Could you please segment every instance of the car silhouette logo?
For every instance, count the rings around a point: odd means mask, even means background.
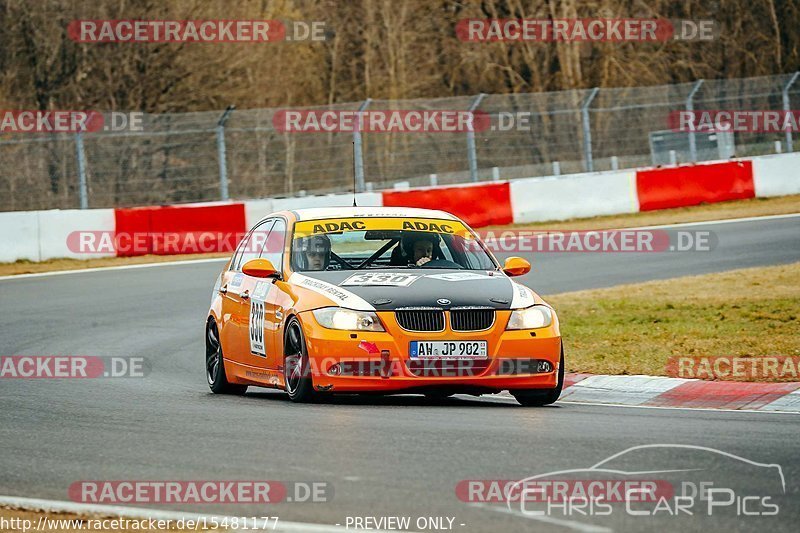
[[[441,298],[437,300],[437,304],[442,305],[450,305],[451,303],[452,302],[448,299],[445,298]]]

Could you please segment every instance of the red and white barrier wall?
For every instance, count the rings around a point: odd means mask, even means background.
[[[85,259],[115,255],[115,253],[75,253],[70,250],[70,234],[75,231],[84,230],[113,232],[115,228],[115,209],[91,209],[89,210],[56,210],[0,213],[0,262],[11,262],[19,260],[41,261],[54,258],[73,257]]]
[[[356,197],[359,206],[400,206],[442,209],[461,217],[474,227],[630,213],[747,198],[800,194],[800,152],[737,160],[671,167],[625,170],[463,185],[361,193]],[[186,243],[185,237],[203,239],[200,251],[221,249],[222,241],[232,234],[241,235],[261,218],[275,211],[312,207],[352,205],[352,194],[252,200],[236,202],[131,208],[0,213],[0,263],[23,259],[38,261],[59,257],[87,258],[120,255],[171,254],[177,249],[165,238],[174,238]],[[107,238],[102,247],[97,240],[88,252],[78,244],[81,238],[90,239],[92,234],[96,239]],[[128,241],[134,234],[142,239],[135,243]],[[188,247],[182,253],[199,251]]]
[[[511,203],[511,184],[507,182],[490,182],[447,187],[435,187],[383,192],[383,205],[395,207],[415,207],[444,210],[461,218],[474,227],[480,227],[490,225],[501,225],[513,223],[514,219]]]
[[[515,180],[511,182],[510,199],[515,223],[566,219],[637,212],[639,208],[636,187],[637,172],[633,170],[590,173],[548,178]]]
[[[244,203],[224,203],[222,204],[201,204],[178,206],[162,206],[120,209],[115,209],[116,255],[127,256],[152,254],[161,255],[170,255],[182,250],[184,254],[204,249],[213,250],[221,250],[220,241],[229,233],[237,234],[243,232],[246,225]],[[197,249],[189,249],[171,240],[181,238],[184,243],[188,240],[183,235],[193,235],[197,244]],[[137,235],[144,235],[140,242],[133,242]]]

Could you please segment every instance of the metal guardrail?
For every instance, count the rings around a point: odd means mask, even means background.
[[[800,109],[800,73],[644,87],[573,90],[547,93],[501,94],[396,101],[374,100],[303,109],[348,111],[383,110],[471,110],[491,116],[492,129],[459,133],[378,133],[368,132],[288,133],[276,130],[272,121],[278,109],[235,110],[143,116],[142,131],[71,134],[0,134],[0,179],[4,193],[0,198],[0,211],[145,205],[241,198],[300,196],[350,190],[355,180],[358,190],[377,190],[400,185],[439,185],[646,166],[653,162],[649,133],[667,129],[669,113],[686,109],[787,110]],[[793,133],[735,133],[736,156],[760,155],[794,148]],[[713,158],[713,153],[699,151],[689,133],[688,150],[669,155],[678,163]],[[523,114],[528,117],[527,126],[502,127],[503,120]]]

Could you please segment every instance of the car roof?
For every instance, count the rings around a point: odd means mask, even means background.
[[[450,220],[459,220],[455,216],[444,211],[417,208],[401,207],[322,207],[318,208],[309,208],[292,210],[295,216],[298,221],[339,218],[381,217],[430,218]]]

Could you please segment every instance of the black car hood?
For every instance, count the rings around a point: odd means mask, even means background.
[[[403,269],[387,270],[340,271],[306,271],[301,273],[303,276],[324,282],[356,295],[378,310],[392,310],[405,307],[433,307],[448,308],[465,306],[488,307],[496,309],[509,309],[517,294],[517,303],[520,298],[533,300],[532,291],[512,282],[506,275],[499,272],[434,269]],[[398,275],[388,284],[376,285],[372,283],[387,283],[385,279],[378,281],[374,279],[379,274]]]

